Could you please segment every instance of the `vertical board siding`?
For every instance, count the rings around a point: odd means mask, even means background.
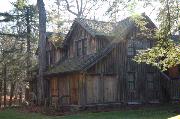
[[[104,76],[103,78],[103,82],[104,86],[103,84],[104,88],[103,86],[104,90],[103,89],[104,93],[103,91],[104,95],[104,103],[111,102],[117,102],[117,80],[116,76]]]
[[[52,97],[55,96],[59,98],[68,94],[69,98],[64,99],[61,103],[68,104],[83,105],[114,102],[121,102],[125,103],[134,102],[147,103],[159,101],[164,98],[165,98],[164,93],[169,92],[171,99],[175,99],[180,98],[180,81],[168,81],[163,79],[159,71],[154,67],[147,65],[143,63],[139,64],[132,60],[140,49],[145,49],[151,47],[154,41],[138,38],[136,35],[138,31],[136,28],[131,30],[135,30],[129,34],[127,38],[117,43],[115,48],[108,54],[86,71],[83,71],[78,73],[72,72],[73,73],[62,74],[57,78],[53,77],[50,83],[50,92]],[[87,38],[87,54],[91,54],[96,53],[100,50],[109,44],[109,40],[102,37],[96,38],[92,36],[83,29],[80,25],[76,25],[74,30],[70,37],[70,40],[67,47],[68,49],[68,58],[76,57],[76,51],[75,42],[83,38]],[[53,52],[51,55],[56,55],[55,61],[59,60],[62,56]],[[134,47],[133,52],[129,53],[132,49],[131,45]],[[132,79],[131,75],[133,75],[134,79]],[[65,52],[60,50],[59,52]],[[58,86],[57,84],[58,79]],[[133,55],[130,54],[133,53]]]
[[[168,81],[170,92],[170,96],[172,100],[179,100],[180,96],[180,81],[178,80],[170,80],[172,81]]]
[[[86,83],[87,87],[85,88],[87,88],[86,90],[87,92],[86,91],[87,97],[87,104],[89,104],[98,103],[99,95],[99,89],[100,91],[99,86],[100,77],[98,76],[88,76],[86,80],[88,81],[86,81],[87,85]]]
[[[86,81],[86,90],[87,104],[91,104],[104,103],[113,102],[117,102],[117,76],[107,76],[103,75],[105,76],[95,75],[88,75]]]

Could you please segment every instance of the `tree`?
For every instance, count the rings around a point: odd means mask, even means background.
[[[157,41],[155,46],[150,49],[145,50],[141,51],[140,52],[135,58],[135,61],[140,62],[144,62],[148,64],[150,64],[157,67],[161,70],[164,71],[171,67],[175,66],[179,64],[180,64],[180,54],[179,56],[180,50],[180,43],[179,45],[180,37],[180,26],[179,22],[180,18],[179,11],[180,1],[176,0],[166,0],[162,1],[159,1],[162,7],[159,9],[158,18],[159,24],[160,22],[159,29],[156,31],[155,38]],[[175,41],[173,35],[174,35],[177,34],[178,36],[177,41]]]
[[[38,11],[39,15],[39,55],[38,53],[39,57],[39,70],[38,87],[38,104],[40,105],[44,103],[45,95],[45,86],[44,88],[45,81],[43,77],[44,76],[44,72],[46,69],[46,15],[45,6],[43,0],[37,0]]]
[[[13,105],[12,104],[12,98],[14,94],[20,92],[19,94],[22,94],[21,89],[23,90],[27,86],[27,82],[30,78],[30,71],[31,67],[33,67],[35,61],[34,54],[33,54],[37,47],[36,44],[37,43],[35,39],[36,39],[36,17],[35,8],[33,5],[29,5],[25,0],[17,0],[16,2],[12,3],[14,5],[14,9],[11,11],[7,13],[0,13],[0,16],[4,16],[3,17],[0,22],[4,22],[3,23],[0,33],[0,45],[1,49],[0,54],[0,66],[3,71],[1,71],[1,77],[5,80],[0,80],[0,87],[2,90],[2,84],[4,84],[3,89],[4,87],[4,105],[6,105],[6,93],[7,95],[6,86],[10,87],[10,92],[7,93],[10,94],[9,106]]]
[[[92,9],[98,6],[99,6],[98,3],[98,1],[96,0],[56,0],[56,4],[60,7],[58,7],[59,10],[61,5],[62,6],[70,13],[74,15],[78,18],[82,17],[86,17],[90,12],[91,10],[92,12]]]
[[[179,9],[180,5],[180,1],[176,0],[146,0],[148,1],[144,1],[144,7],[148,6],[153,5],[154,2],[158,2],[160,4],[159,7],[157,20],[160,24],[158,29],[155,30],[157,31],[151,35],[154,35],[153,39],[156,39],[156,44],[151,49],[141,50],[137,56],[135,56],[134,60],[140,63],[143,62],[157,67],[161,70],[163,71],[178,64],[180,64],[180,54],[179,56],[180,50],[180,46],[179,42],[180,38],[180,26],[179,22],[180,20]],[[124,0],[114,0],[113,5],[108,9],[108,13],[112,14],[121,11],[121,9],[117,9],[119,5],[125,6],[121,8],[132,8],[129,10],[131,14],[133,10],[138,3],[139,2],[143,2],[139,0],[125,2]],[[134,18],[135,23],[139,25],[140,29],[145,26],[144,20],[140,18],[139,20],[135,19]],[[173,36],[174,34],[178,34],[178,41],[174,42]]]

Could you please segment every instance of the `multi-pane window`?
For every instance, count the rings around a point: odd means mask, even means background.
[[[87,53],[87,39],[86,37],[83,41],[83,55],[86,55]]]
[[[147,85],[148,89],[153,89],[154,87],[154,83],[153,79],[154,77],[153,73],[147,73]]]
[[[88,54],[87,53],[87,39],[85,38],[77,41],[76,42],[77,56],[80,56]]]
[[[128,89],[130,90],[134,90],[135,88],[135,73],[129,73],[127,74],[128,76],[127,75],[128,80],[127,78],[128,82]]]
[[[127,52],[128,56],[134,56],[135,54],[135,49],[134,44],[132,40],[131,39],[128,43],[128,51]]]
[[[76,41],[77,52],[77,56],[81,56],[82,54],[82,40],[77,40],[79,41]]]

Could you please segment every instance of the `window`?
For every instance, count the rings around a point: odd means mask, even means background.
[[[76,41],[77,52],[77,56],[81,56],[82,54],[82,40],[78,40],[80,41]]]
[[[128,42],[128,52],[127,50],[128,54],[127,52],[128,56],[134,56],[135,54],[135,49],[133,41],[132,40]]]
[[[86,55],[87,53],[87,39],[86,37],[83,41],[83,55]]]
[[[147,73],[147,88],[149,89],[153,89],[154,87],[154,83],[153,79],[154,77],[153,73]]]
[[[127,75],[128,79],[128,89],[130,90],[134,90],[135,88],[135,73],[128,73],[128,77]]]
[[[85,38],[77,41],[76,42],[77,56],[86,55],[87,53],[87,38]]]

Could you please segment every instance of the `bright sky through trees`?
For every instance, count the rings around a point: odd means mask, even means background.
[[[137,13],[141,13],[145,12],[156,24],[155,20],[157,15],[156,14],[159,7],[159,4],[155,2],[153,3],[153,7],[148,6],[150,7],[143,8],[143,4],[141,1],[137,6],[135,12]],[[109,20],[109,16],[106,16],[105,13],[108,7],[108,3],[106,4],[105,4],[99,8],[100,9],[93,11],[95,12],[88,14],[90,15],[86,17],[89,19],[93,19],[94,17],[94,13],[96,17],[95,19],[98,20],[105,21],[103,20],[107,21]],[[0,0],[0,12],[5,12],[11,10],[13,6],[12,7],[11,2],[15,2],[17,0]],[[126,12],[128,11],[123,11],[116,17],[118,17],[117,21],[119,21],[124,18],[129,16],[130,15]],[[46,7],[47,10],[50,9],[51,5],[51,3],[54,3],[54,0],[44,0]],[[65,13],[61,15],[65,18],[68,19],[70,18],[72,20],[76,17],[74,16],[73,15],[68,13]],[[36,1],[38,0],[29,0],[29,3],[36,4]]]

